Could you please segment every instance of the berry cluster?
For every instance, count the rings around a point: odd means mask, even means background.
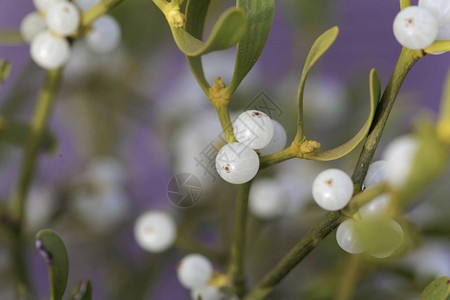
[[[238,142],[234,143],[230,143],[221,148],[216,157],[216,168],[220,176],[226,181],[233,184],[242,184],[247,182],[254,178],[259,169],[259,156],[254,150],[259,149],[261,154],[270,154],[282,150],[286,143],[286,134],[283,128],[279,123],[272,120],[265,113],[255,110],[249,110],[240,114],[233,124],[234,134]]]
[[[46,69],[52,69],[60,67],[66,64],[70,57],[71,53],[71,47],[69,38],[75,37],[79,32],[81,24],[81,10],[90,8],[96,4],[99,0],[78,0],[73,3],[65,0],[33,0],[37,11],[30,13],[22,20],[20,28],[23,39],[30,44],[30,54],[35,63]],[[110,16],[104,15],[94,22],[91,29],[86,32],[86,41],[89,47],[94,51],[100,53],[107,53],[113,50],[120,44],[121,34],[120,28],[116,20]]]
[[[419,0],[418,6],[411,6],[406,8],[399,12],[394,21],[393,28],[394,34],[399,43],[403,46],[412,49],[423,49],[429,46],[436,40],[450,40],[450,0]]]

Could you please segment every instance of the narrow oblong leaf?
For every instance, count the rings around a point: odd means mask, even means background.
[[[2,29],[4,30],[0,30],[0,45],[13,46],[21,45],[25,43],[19,31],[12,30],[8,30]]]
[[[89,280],[84,280],[78,285],[80,286],[75,287],[72,292],[72,299],[75,300],[92,300],[92,284],[90,280],[88,279]]]
[[[26,145],[31,132],[31,125],[17,122],[13,122],[5,120],[0,117],[0,144],[6,144],[24,148]],[[57,143],[56,139],[54,135],[47,130],[44,134],[41,147],[42,151],[50,151],[56,147]]]
[[[420,300],[445,300],[449,298],[450,294],[450,277],[446,276],[444,276],[431,282],[424,290],[420,297]]]
[[[231,95],[238,87],[247,74],[249,73],[259,58],[266,44],[272,26],[274,14],[274,0],[237,0],[237,7],[243,10],[247,16],[247,28],[245,36],[237,45],[235,69],[232,80],[228,89],[228,93]]]
[[[304,90],[307,78],[310,71],[315,64],[327,51],[334,43],[339,33],[338,27],[333,27],[322,34],[314,43],[309,53],[304,66],[299,86],[298,95],[298,112],[297,129],[297,133],[296,138],[298,142],[302,141],[304,137],[303,132],[303,102]]]
[[[0,58],[0,88],[2,85],[3,81],[7,79],[9,75],[11,70],[11,66],[10,62],[6,60],[1,60]]]
[[[411,6],[411,0],[400,0],[400,8],[403,9],[407,7]]]
[[[372,69],[370,73],[370,111],[368,119],[358,133],[351,139],[344,144],[336,148],[329,150],[305,155],[305,158],[308,159],[322,161],[328,161],[337,159],[342,157],[348,154],[360,144],[365,138],[369,131],[375,114],[376,108],[381,96],[381,83],[378,75],[375,69]]]
[[[446,52],[450,51],[450,41],[436,41],[428,47],[424,49],[425,52],[429,54],[435,54],[439,53]]]
[[[175,41],[181,51],[188,56],[197,56],[206,54],[215,51],[226,49],[231,47],[241,40],[245,33],[246,27],[246,18],[245,14],[242,10],[235,8],[231,8],[223,13],[215,25],[209,37],[206,42],[204,42],[194,37],[185,30],[186,29],[170,25]]]
[[[51,291],[51,300],[59,300],[63,297],[67,284],[69,263],[66,248],[58,234],[51,230],[40,230],[36,236],[36,247],[46,261],[48,267]]]

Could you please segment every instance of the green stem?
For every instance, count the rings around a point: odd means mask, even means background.
[[[358,281],[358,276],[360,272],[361,260],[361,255],[349,255],[348,260],[349,260],[345,267],[343,271],[342,279],[340,288],[336,296],[335,300],[348,300],[352,299],[355,289],[355,287]]]
[[[213,104],[215,108],[220,121],[223,132],[228,143],[236,142],[236,140],[234,134],[232,123],[230,117],[228,107],[228,103],[221,102],[217,102]]]
[[[82,27],[86,27],[88,26],[98,18],[104,14],[108,12],[123,1],[125,0],[102,0],[97,4],[93,7],[82,14],[82,20],[81,24]]]
[[[260,169],[263,169],[277,164],[290,159],[297,157],[297,153],[294,151],[292,147],[289,147],[281,151],[268,155],[264,156],[260,158]]]
[[[423,56],[422,52],[410,50],[403,48],[397,63],[378,106],[372,127],[366,140],[362,151],[353,175],[353,181],[355,185],[355,193],[358,194],[361,190],[361,186],[374,153],[377,147],[390,112],[397,95],[408,73],[415,63]],[[329,212],[323,217],[321,221],[308,232],[280,262],[267,274],[262,279],[245,299],[249,300],[264,299],[287,274],[298,264],[330,233],[337,228],[337,227],[345,218],[340,212]]]
[[[234,234],[231,249],[231,256],[228,271],[229,277],[231,278],[232,288],[233,292],[240,296],[242,296],[245,292],[245,281],[244,262],[246,238],[247,213],[248,211],[248,198],[251,182],[249,182],[239,186],[236,202],[236,212],[234,222]]]

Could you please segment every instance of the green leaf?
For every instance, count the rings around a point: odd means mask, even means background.
[[[274,14],[274,0],[237,0],[237,7],[243,10],[247,16],[247,29],[244,38],[237,44],[236,59],[235,67],[233,77],[228,90],[229,95],[232,95],[245,77],[253,67],[259,58],[264,48],[272,26]]]
[[[400,8],[403,9],[407,7],[411,6],[411,0],[400,0]]]
[[[14,46],[23,44],[25,43],[19,31],[12,30],[8,30],[2,29],[4,30],[0,30],[0,45]]]
[[[437,127],[438,136],[444,141],[448,144],[450,144],[450,71],[445,82],[443,94],[441,102],[440,114],[438,122]]]
[[[296,138],[298,142],[302,142],[304,138],[303,129],[303,104],[304,90],[307,78],[310,71],[315,64],[320,58],[320,57],[326,53],[328,49],[332,46],[336,39],[339,33],[338,27],[333,27],[327,31],[322,34],[314,43],[309,53],[304,66],[299,86],[298,95],[298,112],[297,129],[297,133]]]
[[[450,51],[450,41],[435,41],[433,44],[423,50],[429,54],[437,54]]]
[[[344,144],[336,148],[322,152],[313,153],[304,155],[306,159],[322,161],[328,161],[337,159],[342,157],[348,154],[360,144],[365,138],[369,131],[375,114],[376,108],[381,96],[381,85],[380,80],[377,73],[375,69],[372,69],[370,73],[370,113],[368,118],[364,125],[361,129],[352,139],[348,141]]]
[[[9,75],[11,70],[11,66],[10,62],[6,60],[1,60],[0,58],[0,88],[1,88],[3,81],[7,79]]]
[[[206,42],[204,42],[194,37],[183,28],[172,25],[170,25],[175,41],[182,52],[188,56],[197,56],[206,54],[215,51],[226,49],[231,47],[241,40],[245,33],[246,25],[246,16],[242,10],[235,8],[231,8],[223,13],[213,28],[210,36]]]
[[[51,300],[58,300],[62,299],[66,288],[68,277],[68,270],[69,266],[68,257],[65,245],[59,236],[54,231],[48,230],[40,230],[36,236],[36,247],[45,260],[48,266],[51,289]]]
[[[446,276],[444,276],[431,282],[424,290],[420,297],[420,300],[445,300],[449,299],[450,293],[450,277]]]
[[[92,284],[90,280],[88,279],[89,280],[82,281],[79,285],[79,286],[74,288],[72,291],[72,299],[75,300],[92,300]]]
[[[12,145],[23,148],[26,146],[31,130],[31,126],[27,124],[16,122],[9,121],[5,120],[0,117],[0,144],[7,144]],[[42,150],[46,151],[50,151],[55,148],[57,144],[56,139],[53,134],[47,131],[44,135],[42,143]]]

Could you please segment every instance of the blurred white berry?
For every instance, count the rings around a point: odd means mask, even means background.
[[[97,53],[104,54],[109,53],[116,49],[119,45],[121,40],[121,30],[120,26],[116,20],[112,17],[108,15],[104,15],[99,18],[93,23],[93,27],[91,32],[86,35],[86,40],[88,45],[90,49]]]
[[[403,46],[412,49],[424,49],[433,43],[437,37],[439,28],[438,23],[433,14],[426,9],[415,6],[410,6],[400,11],[394,21],[393,28],[394,34],[398,42]]]
[[[141,248],[149,252],[162,252],[172,246],[176,238],[177,231],[176,228],[176,224],[172,216],[167,213],[160,211],[149,211],[140,216],[137,220],[134,227],[134,234],[136,241]]]
[[[41,228],[46,225],[46,222],[49,222],[51,217],[55,213],[56,209],[56,205],[55,196],[53,191],[50,187],[43,185],[34,185],[31,189],[26,202],[26,208],[27,214],[26,225],[28,229],[32,230],[36,230]]]
[[[355,226],[355,221],[350,218],[341,223],[338,228],[336,232],[336,239],[339,246],[345,251],[352,254],[359,254],[364,252],[363,244],[356,231]]]
[[[369,252],[369,254],[377,258],[381,259],[386,258],[390,256],[399,248],[403,241],[404,237],[404,233],[402,227],[394,220],[389,220],[390,229],[388,229],[393,231],[397,237],[397,239],[390,249],[388,249],[384,251],[375,253],[373,252]]]
[[[74,3],[83,11],[84,11],[88,10],[94,6],[101,1],[99,0],[75,0]]]
[[[240,114],[233,124],[235,137],[236,137],[237,141],[253,149],[259,149],[263,148],[269,144],[273,136],[274,132],[274,128],[272,120],[265,113],[255,110],[249,110]]]
[[[450,1],[448,0],[419,0],[418,5],[419,7],[424,8],[431,12],[435,17],[437,21],[439,26],[443,26],[450,23]]]
[[[386,174],[387,162],[382,160],[378,161],[376,161],[370,164],[364,182],[364,187],[367,188],[372,187],[386,180]]]
[[[98,157],[93,160],[89,165],[87,169],[85,174],[83,175],[83,179],[94,185],[99,188],[110,187],[118,185],[122,185],[126,182],[126,177],[125,166],[117,159],[113,157],[106,157]]]
[[[181,260],[177,269],[178,278],[181,284],[185,287],[189,289],[199,288],[207,286],[209,280],[213,274],[213,267],[211,263],[207,258],[202,255],[198,254],[189,254]]]
[[[252,183],[249,194],[249,208],[252,214],[262,219],[271,219],[284,215],[289,208],[290,202],[288,193],[284,191],[282,185],[275,180],[267,179],[261,179]]]
[[[191,290],[191,299],[194,300],[223,300],[226,298],[225,297],[224,293],[212,286],[208,285],[199,288],[195,288]]]
[[[260,154],[263,155],[267,155],[275,153],[284,149],[286,145],[287,140],[287,136],[286,132],[284,128],[280,123],[275,120],[272,120],[274,131],[273,136],[268,145],[261,149],[260,150]]]
[[[44,13],[46,13],[48,9],[58,3],[59,2],[64,1],[66,0],[33,0],[34,6],[35,4],[36,9]]]
[[[359,211],[360,214],[362,219],[367,220],[372,220],[384,218],[389,216],[390,204],[390,196],[386,194],[384,194],[375,198],[371,201],[360,208]]]
[[[388,164],[386,171],[386,177],[387,181],[395,187],[400,187],[404,184],[408,177],[413,164],[414,158],[418,148],[418,144],[417,140],[413,137],[409,135],[405,135],[397,138],[392,141],[387,147],[384,153],[384,159]]]
[[[349,176],[344,172],[338,169],[329,169],[320,173],[316,178],[313,183],[312,191],[314,199],[319,206],[328,211],[336,211],[345,207],[351,199],[353,194],[353,183]]]
[[[259,169],[259,158],[255,151],[240,143],[229,143],[220,149],[216,157],[216,169],[220,176],[226,181],[233,184],[242,184],[247,182],[254,178]]]
[[[27,15],[24,18],[21,23],[20,28],[21,34],[24,40],[29,43],[32,41],[35,36],[45,30],[46,30],[46,26],[44,18],[41,16],[36,12],[32,12]]]
[[[65,1],[61,1],[53,5],[47,10],[46,17],[46,23],[49,29],[55,33],[64,36],[68,36],[76,32],[79,27],[80,23],[80,12],[76,6],[70,2]]]
[[[54,69],[63,66],[68,60],[70,56],[71,50],[68,42],[65,38],[57,37],[52,34],[48,31],[40,32],[31,42],[30,50],[31,56],[35,63],[43,68],[48,69]]]

